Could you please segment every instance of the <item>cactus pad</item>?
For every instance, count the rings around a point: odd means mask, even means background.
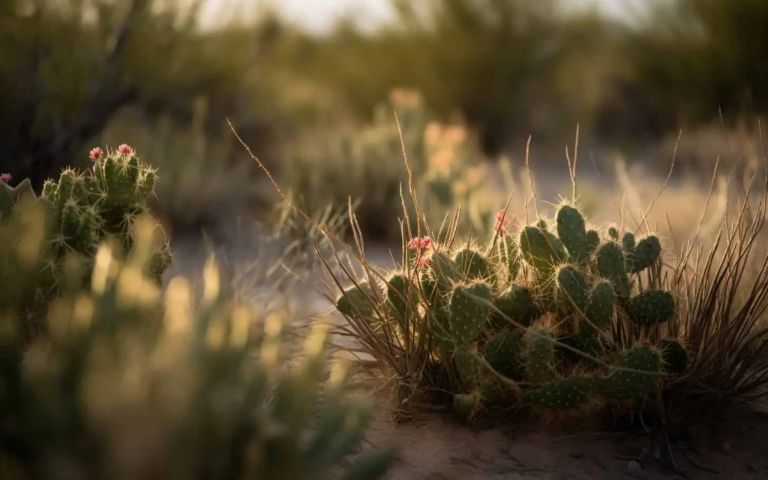
[[[574,266],[567,265],[560,268],[557,273],[556,278],[558,290],[558,295],[561,297],[564,304],[569,306],[571,310],[584,314],[587,308],[589,300],[587,295],[588,285],[584,274]]]
[[[495,299],[495,305],[504,315],[495,315],[496,324],[501,325],[505,325],[509,322],[506,317],[520,324],[527,326],[541,314],[539,307],[535,303],[530,289],[512,283],[511,286]]]
[[[625,257],[621,247],[615,242],[608,242],[600,247],[596,252],[597,268],[600,275],[611,281],[613,284],[615,292],[619,297],[626,298],[630,292],[630,287],[625,264]]]
[[[480,253],[471,249],[463,249],[458,251],[454,257],[454,262],[458,271],[462,273],[465,278],[473,280],[482,280],[491,278],[493,275],[493,267],[487,259]]]
[[[565,246],[572,260],[576,262],[583,262],[589,257],[590,251],[584,218],[576,208],[565,205],[558,210],[557,217],[557,232],[560,239]]]
[[[522,255],[526,262],[535,268],[538,273],[545,275],[550,274],[554,267],[565,259],[566,256],[564,247],[559,239],[540,227],[527,226],[523,229],[520,235],[520,240],[519,244]]]
[[[542,407],[551,410],[556,410],[560,411],[573,409],[586,403],[590,400],[593,389],[593,380],[587,377],[575,376],[576,377],[563,378],[551,381],[535,389],[525,392],[524,399],[534,405]]]
[[[374,312],[373,299],[375,298],[373,290],[368,282],[363,282],[346,290],[339,298],[336,303],[337,309],[343,314],[349,317],[359,319],[368,319],[372,317]]]
[[[614,371],[601,382],[601,390],[610,397],[621,399],[640,398],[650,393],[661,378],[661,357],[658,351],[649,347],[637,347],[627,352],[620,360],[616,366],[620,368]]]
[[[553,375],[555,359],[554,339],[551,334],[541,329],[529,328],[526,337],[526,343],[525,360],[528,377],[531,381],[539,383],[546,381]]]
[[[661,290],[649,290],[641,293],[630,300],[627,308],[631,318],[635,322],[642,325],[655,325],[666,321],[675,315],[675,302],[673,297],[669,292]]]
[[[628,266],[631,273],[637,273],[649,267],[659,259],[661,252],[661,244],[656,236],[651,235],[641,240],[633,250],[631,254],[627,256]]]
[[[679,375],[686,372],[688,364],[688,354],[686,350],[679,341],[672,339],[665,339],[660,341],[659,346],[662,352],[662,357],[664,365],[664,371],[671,374]]]
[[[466,345],[480,336],[484,331],[490,316],[490,307],[489,303],[492,299],[490,287],[482,282],[465,286],[459,286],[454,289],[451,295],[449,307],[449,331],[458,345]]]
[[[498,334],[491,338],[485,346],[484,353],[485,358],[492,367],[500,373],[512,378],[522,376],[524,372],[524,366],[522,362],[522,354],[524,346],[523,338],[519,333],[511,331],[506,331]]]

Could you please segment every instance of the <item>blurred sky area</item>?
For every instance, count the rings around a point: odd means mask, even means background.
[[[392,18],[391,0],[209,0],[208,6],[201,17],[204,26],[211,27],[234,18],[250,18],[261,9],[271,5],[276,6],[285,17],[302,25],[316,33],[326,33],[341,18],[346,17],[353,18],[358,25],[364,28],[374,28],[379,24]],[[642,5],[665,0],[566,0],[562,3],[567,7],[582,8],[597,7],[610,16],[627,19],[638,13]]]

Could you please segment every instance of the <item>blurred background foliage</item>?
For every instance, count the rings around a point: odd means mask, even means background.
[[[227,216],[264,212],[267,195],[255,168],[232,138],[225,121],[228,117],[255,151],[311,210],[354,197],[373,231],[381,218],[389,218],[403,177],[399,140],[389,95],[400,87],[419,93],[422,132],[415,128],[406,145],[418,171],[428,177],[424,138],[429,121],[465,128],[473,164],[520,151],[530,134],[539,153],[536,162],[562,161],[563,144],[571,142],[578,122],[582,142],[592,152],[623,152],[642,162],[653,162],[681,128],[690,131],[747,130],[747,138],[758,134],[747,126],[768,109],[768,34],[768,4],[762,0],[661,0],[625,8],[617,15],[586,1],[462,0],[391,1],[394,15],[370,28],[359,25],[353,17],[340,19],[333,29],[320,34],[284,18],[278,5],[259,7],[253,17],[230,12],[219,21],[200,18],[210,0],[171,1],[153,0],[6,0],[0,10],[0,169],[38,185],[64,165],[85,162],[89,145],[129,141],[161,170],[159,211],[178,229],[207,227]],[[714,152],[695,141],[691,158]]]

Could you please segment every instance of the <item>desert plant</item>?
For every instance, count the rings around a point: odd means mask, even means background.
[[[97,147],[91,151],[92,166],[84,172],[67,169],[63,170],[58,179],[45,181],[41,196],[37,199],[27,179],[13,189],[4,182],[0,187],[0,227],[4,230],[3,243],[9,242],[3,250],[9,256],[8,261],[13,263],[13,232],[24,220],[29,204],[38,206],[43,218],[44,254],[39,256],[41,275],[37,275],[37,283],[27,286],[31,289],[26,296],[29,301],[20,307],[27,317],[39,315],[53,295],[60,291],[65,259],[77,255],[86,267],[83,274],[84,282],[89,278],[89,267],[93,263],[98,245],[106,239],[114,242],[124,255],[133,250],[135,234],[134,227],[137,219],[148,213],[147,204],[153,196],[156,180],[156,171],[142,162],[130,146],[122,145],[116,150],[108,153]],[[161,239],[150,252],[150,259],[147,264],[148,273],[157,283],[172,260],[167,240]],[[160,224],[154,223],[156,231],[162,235]],[[9,271],[9,283],[14,272]]]
[[[338,307],[366,345],[372,346],[369,352],[395,370],[401,380],[454,393],[453,405],[470,416],[483,406],[497,406],[513,399],[550,410],[567,410],[606,400],[642,401],[658,392],[665,382],[676,378],[685,367],[673,372],[666,367],[662,345],[679,345],[683,357],[686,353],[679,340],[658,338],[666,322],[676,315],[676,304],[672,293],[664,289],[659,277],[661,246],[657,236],[650,235],[636,242],[633,233],[625,232],[619,244],[619,233],[614,227],[602,234],[588,229],[581,213],[571,205],[560,206],[552,229],[544,220],[522,228],[517,238],[506,233],[505,212],[500,212],[489,247],[482,249],[471,243],[456,245],[450,236],[438,242],[426,237],[413,239],[405,247],[402,270],[389,273],[369,268],[367,283],[354,285],[339,298]]]
[[[302,354],[289,363],[287,343],[282,340],[283,316],[280,312],[261,312],[220,295],[220,279],[213,259],[206,265],[201,299],[195,303],[190,285],[184,278],[173,278],[165,292],[146,273],[157,231],[150,220],[137,222],[132,252],[124,259],[121,248],[104,243],[98,245],[89,288],[82,288],[81,282],[67,283],[48,309],[49,334],[29,341],[16,329],[18,308],[26,299],[7,290],[28,279],[33,284],[50,245],[45,240],[44,214],[39,205],[25,204],[23,214],[2,225],[4,246],[11,252],[0,264],[2,279],[12,277],[0,307],[0,477],[12,479],[45,478],[377,478],[386,470],[391,454],[381,450],[356,456],[370,412],[360,401],[348,395],[346,371],[339,365],[329,370],[325,353],[325,329],[319,328],[308,337]]]

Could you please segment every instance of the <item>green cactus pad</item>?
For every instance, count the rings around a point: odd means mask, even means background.
[[[663,366],[666,373],[677,375],[680,375],[686,372],[688,364],[688,354],[684,346],[679,341],[672,339],[665,339],[660,341],[659,346],[662,352]]]
[[[463,249],[458,251],[454,257],[454,262],[458,270],[462,273],[465,278],[473,280],[482,280],[489,279],[494,275],[493,267],[489,261],[480,253],[471,249]]]
[[[586,310],[586,315],[590,325],[602,330],[608,328],[611,324],[615,312],[616,298],[615,292],[612,283],[604,280],[597,283],[593,289],[590,295],[589,303]]]
[[[459,273],[453,261],[448,256],[441,252],[434,252],[431,258],[432,262],[432,269],[439,284],[444,288],[450,288],[460,277]]]
[[[598,232],[594,230],[589,230],[586,235],[588,256],[592,256],[597,249],[600,243],[600,238]]]
[[[529,328],[526,337],[526,344],[525,357],[526,369],[528,377],[532,382],[539,383],[546,381],[551,377],[554,371],[555,356],[554,341],[554,337],[549,333],[540,329],[533,328]]]
[[[637,273],[651,266],[659,259],[661,252],[661,244],[656,236],[651,235],[641,240],[627,258],[628,263],[628,267],[631,273]]]
[[[473,385],[479,383],[479,378],[483,370],[483,366],[476,352],[466,349],[460,349],[455,352],[453,358],[457,373],[461,381],[466,385]]]
[[[627,308],[632,320],[637,323],[643,325],[654,325],[665,322],[674,316],[675,312],[675,302],[673,297],[669,292],[661,290],[647,290],[630,299]]]
[[[484,332],[490,316],[490,302],[492,298],[490,287],[482,282],[465,286],[457,286],[452,292],[449,305],[449,331],[458,345],[466,345],[476,339]]]
[[[556,275],[556,279],[558,290],[558,294],[561,298],[564,304],[574,311],[583,314],[586,312],[589,300],[587,293],[588,287],[587,281],[585,275],[580,270],[571,265],[567,265],[560,268]]]
[[[495,299],[495,305],[504,315],[494,314],[495,324],[503,326],[509,324],[508,318],[520,324],[527,326],[542,313],[535,302],[530,289],[514,284],[513,284]]]
[[[650,394],[661,378],[661,357],[658,351],[650,347],[636,347],[625,353],[615,367],[628,370],[615,370],[600,382],[602,392],[611,397],[621,399],[639,398]]]
[[[636,247],[636,242],[634,234],[629,232],[624,234],[621,241],[623,249],[627,252],[633,252]]]
[[[525,370],[522,360],[522,356],[524,345],[523,338],[518,332],[510,331],[505,331],[496,335],[487,342],[484,349],[484,356],[486,360],[496,371],[511,378],[517,378],[522,376]]]
[[[410,316],[416,312],[418,303],[418,293],[415,285],[404,275],[397,274],[391,277],[387,282],[387,300],[395,318],[401,325],[405,324]]]
[[[566,256],[565,249],[561,241],[556,237],[540,227],[528,226],[523,229],[520,235],[520,240],[519,244],[522,255],[525,261],[530,265],[534,267],[539,274],[545,275],[549,275],[555,266],[563,261]]]
[[[351,287],[344,292],[336,302],[337,309],[343,314],[351,318],[364,319],[369,319],[373,316],[374,310],[373,302],[375,298],[373,290],[368,282],[362,282],[355,286]]]
[[[557,232],[560,239],[565,246],[572,260],[576,262],[583,262],[590,256],[589,245],[584,218],[576,208],[565,205],[558,210],[557,217]]]
[[[468,421],[475,417],[482,407],[482,394],[478,391],[473,393],[463,394],[455,394],[453,397],[453,408],[455,413],[461,418],[466,421]]]
[[[577,376],[573,377],[557,379],[544,384],[538,388],[531,390],[525,392],[523,398],[528,403],[551,410],[563,411],[572,409],[580,406],[588,402],[594,389],[594,382],[590,377]]]
[[[610,227],[608,230],[608,236],[611,240],[616,241],[620,240],[619,239],[619,230],[614,227]]]
[[[597,269],[600,275],[611,281],[613,284],[615,292],[619,297],[625,298],[629,296],[630,290],[629,280],[626,270],[625,259],[623,251],[617,242],[608,242],[600,247],[597,251],[596,257],[597,261]]]

